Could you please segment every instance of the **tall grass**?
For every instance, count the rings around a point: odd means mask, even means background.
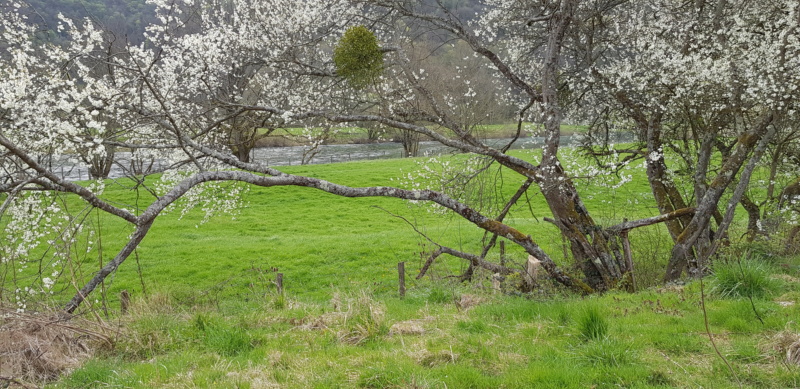
[[[718,262],[713,269],[714,271],[712,293],[724,298],[739,298],[743,297],[758,298],[763,298],[773,293],[778,288],[778,282],[770,277],[774,270],[770,264],[759,259],[750,259],[744,256],[735,260],[730,260],[726,262]]]
[[[589,305],[578,318],[578,329],[582,337],[587,340],[604,340],[608,335],[609,324],[605,317],[597,307],[593,305]]]

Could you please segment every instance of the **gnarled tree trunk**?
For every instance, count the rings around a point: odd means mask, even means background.
[[[774,112],[770,111],[761,116],[759,121],[749,130],[739,137],[735,149],[727,159],[714,179],[702,199],[698,199],[697,209],[690,223],[681,234],[673,248],[670,260],[668,264],[664,280],[668,282],[678,279],[687,267],[692,274],[702,272],[701,265],[694,260],[691,251],[704,231],[709,225],[722,195],[731,183],[751,152],[766,133],[775,116]]]

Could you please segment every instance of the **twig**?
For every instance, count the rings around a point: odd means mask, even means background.
[[[736,380],[740,388],[744,387],[736,374],[734,370],[728,361],[722,354],[719,350],[715,342],[709,326],[708,316],[705,303],[704,286],[703,279],[701,276],[700,280],[701,306],[703,313],[706,333],[717,355],[721,358],[728,368]]]
[[[372,207],[383,211],[393,217],[403,220],[407,224],[418,234],[424,238],[429,242],[434,245],[439,246],[434,240],[421,231],[410,221],[406,218],[400,215],[398,215],[379,206],[372,206]]]
[[[413,223],[403,216],[395,214],[385,209],[378,206],[371,206],[385,212],[392,216],[400,219],[407,223],[412,229],[431,243],[439,248],[436,252],[438,252],[440,256],[442,253],[464,259],[470,262],[472,266],[477,266],[493,272],[503,274],[520,273],[522,272],[487,261],[483,258],[481,256],[464,252],[439,244],[418,229]]]
[[[756,307],[753,300],[752,295],[752,289],[748,287],[747,290],[747,296],[751,304],[751,307],[756,317],[763,326],[765,324]],[[741,257],[737,257],[737,264],[744,279],[745,275],[744,270],[741,263]]]

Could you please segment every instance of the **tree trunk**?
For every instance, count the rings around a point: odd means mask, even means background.
[[[800,226],[794,226],[788,235],[785,245],[785,250],[786,254],[797,254],[800,250]]]
[[[245,128],[234,121],[233,126],[229,135],[228,147],[238,160],[245,163],[249,163],[251,161],[250,154],[255,145],[255,141],[256,129],[250,128]]]
[[[400,133],[400,137],[404,152],[404,157],[408,158],[418,156],[419,150],[420,135],[414,132],[402,130]]]
[[[759,226],[760,216],[760,209],[758,205],[754,202],[745,194],[744,194],[741,199],[740,203],[748,214],[747,239],[748,242],[752,242],[760,232]]]
[[[562,117],[558,95],[558,61],[565,31],[571,19],[576,6],[575,1],[563,1],[559,10],[551,19],[552,27],[547,46],[547,51],[542,76],[542,103],[545,122],[546,137],[538,184],[547,203],[562,234],[569,241],[572,254],[584,274],[586,283],[595,290],[601,291],[610,289],[622,278],[621,265],[625,259],[617,256],[609,244],[609,235],[595,223],[582,201],[573,183],[565,173],[557,155],[559,147],[561,121]]]
[[[622,271],[620,264],[624,261],[623,257],[618,257],[610,245],[608,233],[595,223],[581,200],[577,191],[572,182],[566,178],[559,166],[556,166],[551,177],[540,183],[540,187],[554,217],[554,222],[559,228],[562,234],[570,242],[570,249],[574,259],[584,274],[586,283],[597,291],[609,290],[621,279]]]
[[[647,160],[646,171],[649,183],[658,208],[661,214],[667,214],[677,210],[687,208],[687,205],[678,189],[672,180],[667,174],[667,167],[664,158],[663,146],[660,138],[661,132],[661,116],[657,114],[646,123],[639,123],[647,126]],[[666,222],[665,223],[674,243],[676,242],[679,236],[691,219],[689,215]]]
[[[92,179],[103,179],[108,178],[115,159],[115,155],[116,147],[107,145],[104,145],[105,151],[105,156],[93,156],[87,160],[84,157],[84,161],[89,165],[88,170],[89,174]]]
[[[769,176],[767,190],[767,194],[766,198],[769,200],[773,200],[775,197],[775,182],[780,164],[783,156],[783,150],[784,144],[780,142],[773,151],[771,155],[770,171]]]
[[[757,124],[751,129],[740,136],[737,142],[735,149],[725,161],[719,172],[708,188],[704,197],[698,200],[697,210],[689,224],[678,238],[672,252],[665,276],[665,282],[673,281],[679,278],[683,272],[688,266],[692,272],[702,271],[701,264],[695,262],[691,252],[704,230],[708,227],[722,195],[733,180],[750,153],[767,131],[775,116],[774,112],[768,112],[763,115]]]

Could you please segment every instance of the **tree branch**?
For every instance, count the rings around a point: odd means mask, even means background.
[[[628,231],[632,229],[668,221],[688,215],[693,215],[697,209],[693,207],[691,208],[683,208],[669,213],[632,221],[628,221],[606,228],[608,230],[623,232]]]

